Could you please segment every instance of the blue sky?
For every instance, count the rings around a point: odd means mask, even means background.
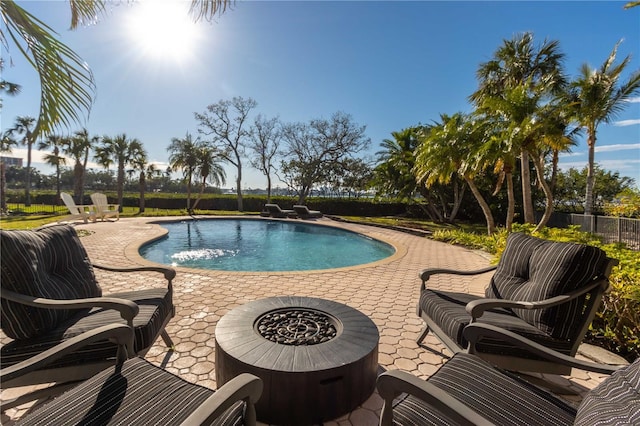
[[[123,1],[111,4],[110,13],[94,25],[69,31],[70,14],[67,1],[17,1],[56,30],[62,40],[89,64],[97,82],[97,96],[86,125],[91,135],[115,135],[124,133],[143,142],[150,160],[166,166],[171,138],[198,133],[194,112],[203,112],[207,105],[236,96],[255,99],[259,105],[253,112],[291,122],[328,117],[337,110],[351,114],[355,122],[366,127],[366,135],[373,141],[367,155],[373,157],[383,139],[391,137],[391,132],[437,120],[440,114],[472,111],[467,98],[477,88],[476,71],[480,63],[489,60],[504,40],[526,31],[532,32],[538,45],[546,39],[557,39],[565,56],[565,70],[572,77],[584,62],[598,68],[621,38],[618,59],[633,55],[625,77],[640,67],[640,7],[623,10],[624,1],[534,1],[442,1],[385,2],[381,1],[238,1],[232,9],[210,23],[178,25],[182,13],[172,13],[173,24],[163,26],[155,38],[166,37],[161,46],[143,45],[144,36],[132,34],[131,19],[147,36],[153,33],[139,12],[145,5]],[[602,167],[633,178],[640,184],[640,94],[611,124],[599,126],[596,159]],[[5,63],[3,79],[23,85],[20,96],[3,99],[1,130],[11,126],[18,115],[37,115],[40,95],[37,75],[14,50],[2,50]],[[584,167],[588,161],[585,140],[561,158],[561,167]],[[250,168],[246,161],[242,188],[265,188],[265,177]],[[234,168],[227,168],[227,187],[235,182]],[[189,32],[191,39],[178,39]],[[24,153],[14,150],[14,157]]]

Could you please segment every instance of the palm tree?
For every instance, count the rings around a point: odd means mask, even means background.
[[[72,137],[67,139],[63,151],[67,155],[71,156],[74,160],[74,166],[73,170],[74,180],[74,195],[77,203],[82,204],[84,195],[84,181],[90,152],[92,148],[96,147],[100,140],[99,136],[90,137],[86,128],[76,131]]]
[[[592,215],[593,205],[594,170],[595,158],[596,134],[598,126],[602,123],[610,123],[627,105],[626,101],[640,90],[640,69],[633,72],[627,81],[621,83],[621,77],[631,58],[629,54],[618,64],[614,64],[620,41],[614,47],[610,55],[598,69],[593,69],[586,63],[582,65],[579,76],[570,84],[571,88],[570,96],[571,102],[575,109],[575,118],[581,127],[585,128],[587,133],[588,154],[587,177],[584,214]]]
[[[56,204],[60,205],[60,196],[61,188],[60,184],[61,172],[60,166],[66,164],[66,158],[62,154],[63,147],[68,144],[67,140],[70,139],[57,135],[48,135],[45,139],[41,140],[38,146],[39,150],[51,149],[53,151],[49,154],[45,155],[44,159],[46,163],[55,167],[56,171]]]
[[[195,210],[197,205],[201,199],[208,181],[209,182],[216,186],[224,185],[226,180],[226,175],[223,167],[221,163],[222,159],[218,154],[217,150],[205,144],[200,144],[196,147],[198,152],[197,159],[198,159],[195,171],[195,177],[200,179],[200,190],[191,210]]]
[[[548,97],[561,92],[566,83],[566,79],[563,72],[562,63],[564,56],[559,49],[559,42],[545,40],[541,46],[537,47],[533,45],[533,34],[527,32],[513,37],[511,40],[504,40],[502,46],[497,49],[492,60],[481,64],[477,72],[480,87],[469,97],[477,106],[487,109],[487,98],[502,99],[509,89],[524,88],[524,96],[540,97],[541,92]],[[529,160],[526,145],[512,147],[519,153],[521,164],[524,217],[527,223],[534,223],[535,219],[533,209]],[[527,116],[515,116],[510,118],[517,122],[525,120]],[[534,139],[529,141],[529,143],[535,143]]]
[[[5,93],[11,96],[17,95],[21,90],[21,86],[15,83],[10,82],[0,78],[0,93]],[[4,59],[0,57],[0,74],[4,68]],[[0,110],[2,107],[2,97],[0,97]]]
[[[120,212],[123,210],[123,197],[125,178],[125,168],[135,159],[140,157],[144,153],[144,149],[140,141],[136,139],[128,139],[126,134],[121,134],[114,137],[104,136],[100,144],[95,150],[96,153],[94,159],[107,170],[112,164],[116,164],[117,170],[116,174],[117,196]]]
[[[179,169],[183,171],[183,175],[187,186],[187,203],[186,208],[189,213],[192,211],[191,204],[191,188],[192,182],[198,163],[198,143],[193,140],[191,135],[187,132],[185,138],[172,138],[171,144],[168,148],[169,154],[170,152],[169,162],[173,170]]]
[[[3,214],[7,212],[6,193],[6,167],[4,161],[0,160],[0,213]],[[2,135],[0,142],[0,152],[5,152],[9,153],[13,150],[11,149],[18,144],[16,140],[12,138],[8,131],[5,131]]]
[[[139,172],[138,180],[139,188],[139,213],[144,213],[145,209],[146,176],[155,174],[155,165],[147,163],[147,154],[145,150],[141,150],[136,152],[135,156],[130,161],[132,168],[131,173]]]
[[[489,206],[476,185],[474,180],[476,176],[482,174],[488,163],[484,159],[478,165],[476,153],[483,141],[483,128],[472,121],[472,118],[461,113],[457,113],[452,116],[441,115],[441,122],[431,127],[425,135],[417,149],[415,165],[413,170],[419,182],[424,182],[427,188],[437,182],[448,184],[455,175],[460,176],[468,185],[481,208],[485,217],[487,225],[487,231],[489,235],[495,232],[495,221]]]
[[[7,130],[7,137],[12,138],[18,135],[23,135],[23,137],[17,141],[27,147],[27,162],[25,182],[25,198],[26,196],[25,206],[30,206],[31,204],[30,194],[31,180],[31,171],[32,147],[37,138],[37,133],[34,132],[35,118],[27,116],[20,116],[16,118],[15,126]]]
[[[83,116],[91,109],[95,88],[94,76],[86,63],[72,50],[56,38],[57,34],[48,25],[19,6],[12,0],[1,0],[0,5],[0,18],[4,24],[0,29],[0,42],[4,46],[8,46],[8,40],[12,41],[17,49],[39,73],[41,84],[41,96],[39,116],[34,133],[37,135],[50,133],[59,125],[69,126],[73,122],[81,124]],[[108,1],[102,0],[79,1],[70,0],[71,20],[70,27],[75,30],[79,25],[95,23],[98,16],[106,14]],[[211,20],[216,14],[222,14],[232,4],[232,0],[192,0],[189,13],[195,21],[203,19]]]

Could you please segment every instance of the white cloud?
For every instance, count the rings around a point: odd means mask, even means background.
[[[612,170],[626,170],[630,169],[634,170],[638,170],[638,166],[640,163],[640,159],[618,159],[614,160],[605,160],[597,161],[598,165],[600,165],[603,169]]]
[[[631,97],[626,100],[626,102],[633,103],[640,103],[640,97]]]
[[[638,170],[638,165],[640,165],[640,159],[618,159],[614,160],[596,160],[597,165],[606,170],[620,171],[625,170],[631,170],[635,171]],[[558,167],[563,170],[566,170],[570,168],[582,169],[587,166],[587,161],[577,161],[563,162],[565,161],[558,163]]]
[[[617,126],[622,127],[636,125],[640,124],[640,119],[630,119],[628,120],[621,120],[613,123],[614,126]]]
[[[628,150],[640,150],[640,143],[634,143],[632,144],[618,144],[599,146],[595,146],[595,152],[608,152]]]

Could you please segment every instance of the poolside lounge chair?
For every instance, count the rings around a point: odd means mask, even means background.
[[[303,205],[294,205],[293,208],[298,217],[302,218],[303,219],[315,218],[319,218],[323,217],[323,215],[320,211],[314,210],[309,210],[307,206]]]
[[[265,208],[269,211],[271,217],[278,218],[295,218],[296,214],[294,210],[287,210],[289,209],[282,210],[278,204],[265,204]]]
[[[96,216],[100,218],[103,222],[105,218],[112,217],[116,217],[116,220],[119,220],[119,204],[109,204],[106,195],[101,193],[94,193],[90,196],[96,210]]]
[[[578,244],[546,241],[520,233],[514,233],[508,236],[506,247],[498,265],[476,271],[461,271],[441,269],[424,269],[420,274],[422,281],[420,299],[417,308],[418,315],[425,321],[425,327],[418,340],[419,344],[430,330],[454,353],[464,351],[474,353],[497,366],[510,370],[562,374],[569,374],[570,368],[544,359],[521,347],[516,347],[497,338],[488,337],[472,345],[463,337],[463,331],[472,324],[490,324],[517,333],[527,341],[538,344],[573,357],[585,335],[599,305],[603,294],[609,286],[608,277],[617,260],[608,258],[600,248]],[[428,289],[425,284],[434,274],[473,275],[495,270],[484,297],[467,294]]]
[[[60,195],[60,196],[69,211],[71,216],[66,216],[65,219],[82,219],[86,224],[89,218],[93,221],[96,221],[95,211],[93,210],[93,206],[87,205],[76,205],[73,199],[70,194],[63,192]]]
[[[425,381],[409,373],[397,370],[386,372],[378,377],[377,389],[384,402],[380,422],[380,426],[401,425],[478,425],[485,424],[508,425],[551,425],[640,424],[640,358],[630,365],[623,367],[599,364],[583,361],[549,350],[539,345],[539,354],[549,360],[579,369],[612,375],[586,394],[578,408],[512,374],[494,367],[476,355],[457,353]],[[508,340],[515,345],[521,344],[519,336],[490,325],[481,324],[474,330],[465,330],[465,337],[473,342],[482,335]],[[529,344],[521,347],[529,349]]]
[[[153,267],[113,268],[91,264],[87,254],[74,228],[68,225],[56,225],[31,231],[19,230],[0,230],[0,254],[2,261],[0,268],[0,324],[6,337],[0,350],[0,368],[5,368],[21,362],[77,335],[105,324],[117,323],[126,324],[134,329],[135,339],[130,342],[129,354],[145,355],[160,334],[169,347],[174,346],[164,328],[174,314],[172,295],[172,281],[176,273],[172,268]],[[0,385],[2,389],[42,383],[64,383],[85,379],[115,362],[116,346],[104,339],[93,343],[77,353],[73,353],[43,369],[36,370],[12,380],[4,380]],[[109,271],[114,278],[118,275],[135,278],[128,273],[142,274],[141,278],[152,283],[158,281],[158,287],[103,296],[93,268]],[[16,404],[3,401],[3,410]],[[165,279],[154,278],[160,272]]]
[[[128,425],[133,424],[184,425],[256,425],[254,405],[261,395],[263,384],[258,377],[241,373],[216,391],[187,381],[138,357],[126,359],[126,344],[132,336],[131,329],[124,325],[107,325],[77,336],[47,352],[40,364],[62,358],[70,351],[81,351],[82,346],[97,341],[115,340],[119,354],[116,365],[107,368],[50,401],[46,402],[20,418],[15,425],[62,424]],[[27,360],[19,365],[4,369],[0,373],[2,381],[13,379],[38,368],[34,360]]]

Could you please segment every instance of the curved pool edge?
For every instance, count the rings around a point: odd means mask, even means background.
[[[373,267],[393,262],[407,255],[407,248],[379,232],[375,232],[377,228],[366,225],[356,225],[365,229],[353,230],[354,224],[347,224],[326,218],[304,222],[312,225],[336,228],[356,233],[385,243],[394,248],[395,253],[385,258],[372,262],[344,267],[324,269],[276,271],[238,271],[192,268],[181,266],[170,266],[178,271],[183,271],[195,273],[209,272],[219,274],[263,274],[276,275],[332,273]],[[201,216],[196,218],[189,216],[158,218],[149,218],[145,223],[153,227],[157,235],[153,235],[148,239],[130,243],[125,249],[125,256],[137,263],[148,265],[168,267],[169,265],[150,261],[141,256],[139,251],[142,246],[167,236],[168,230],[162,227],[162,223],[172,223],[200,219],[205,220],[228,219],[286,221],[293,222],[301,219],[284,219],[246,215],[217,215],[215,216]]]

